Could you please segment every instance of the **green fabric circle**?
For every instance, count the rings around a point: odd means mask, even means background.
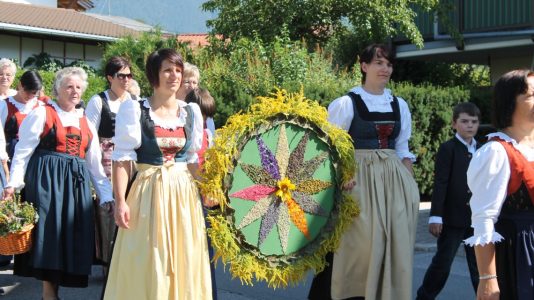
[[[234,211],[235,226],[240,230],[245,242],[265,256],[276,255],[289,255],[304,249],[320,235],[322,229],[327,223],[334,206],[336,182],[336,173],[327,144],[313,130],[291,122],[275,124],[245,141],[234,169],[232,183],[228,190],[230,206]],[[276,194],[279,189],[277,183],[286,177],[296,188],[290,192],[294,205],[289,204]],[[305,226],[296,226],[295,220],[305,220]],[[270,157],[273,164],[262,163],[262,153],[265,160]],[[260,151],[262,142],[268,151]],[[285,176],[279,178],[280,173],[284,173],[285,167]]]

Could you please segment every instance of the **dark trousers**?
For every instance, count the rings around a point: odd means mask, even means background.
[[[471,227],[466,228],[443,225],[443,229],[437,241],[437,251],[433,258],[431,263],[426,272],[421,286],[418,290],[416,300],[435,299],[443,288],[448,278],[453,260],[462,241],[472,235],[473,231]],[[471,281],[476,294],[478,284],[478,273],[474,248],[464,245],[468,267],[470,273]]]

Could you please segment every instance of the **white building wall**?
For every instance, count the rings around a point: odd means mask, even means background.
[[[29,38],[24,38],[23,36],[22,41],[22,47],[20,64],[22,67],[28,58],[38,54],[41,52],[42,45],[42,41],[41,39]]]
[[[45,52],[49,54],[52,58],[60,60],[63,64],[64,50],[64,43],[59,41],[44,40],[44,47],[43,52]]]
[[[8,35],[4,35],[0,34],[0,58],[6,58],[19,60],[19,52],[20,46],[19,41],[19,37]]]
[[[68,64],[76,60],[84,60],[84,53],[86,63],[95,68],[100,68],[103,52],[101,47],[94,45],[90,45],[79,43],[66,42],[49,40],[44,40],[36,38],[19,37],[12,35],[6,35],[0,34],[0,58],[8,58],[16,60],[22,66],[27,59],[35,54],[38,54],[44,51],[52,56],[52,57]]]
[[[100,66],[103,54],[103,51],[101,47],[93,45],[87,45],[85,46],[86,50],[85,49],[86,60],[87,64],[97,69],[101,67],[102,66]]]
[[[79,60],[83,60],[83,46],[82,44],[72,43],[66,43],[65,47],[66,47],[65,63],[68,64],[72,63],[74,61]]]

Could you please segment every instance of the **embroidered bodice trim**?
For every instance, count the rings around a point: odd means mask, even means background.
[[[179,104],[179,115],[177,119],[169,120],[163,120],[156,115],[151,108],[148,98],[143,100],[143,106],[149,109],[149,114],[151,119],[154,123],[154,125],[159,126],[165,129],[175,129],[179,127],[184,127],[186,123],[187,113],[183,105]]]

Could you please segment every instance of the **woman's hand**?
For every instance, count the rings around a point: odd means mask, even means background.
[[[413,165],[413,163],[411,159],[407,158],[403,158],[401,162],[408,170],[411,174],[413,176],[414,176]]]
[[[208,208],[214,207],[214,206],[218,205],[218,201],[215,199],[210,197],[202,196],[202,201],[204,206]]]
[[[498,284],[497,278],[493,278],[491,279],[483,279],[479,281],[479,283],[477,291],[477,300],[498,300],[500,297],[500,292]]]
[[[344,191],[348,191],[352,190],[352,188],[356,185],[356,181],[353,179],[343,184],[342,188]]]
[[[119,201],[119,202],[115,204],[115,215],[114,213],[115,222],[120,228],[129,229],[129,225],[128,225],[130,217],[130,211],[129,207],[126,203],[125,201]]]
[[[10,199],[12,198],[15,191],[16,190],[12,187],[7,187],[3,190],[3,194],[2,198],[3,200]]]

